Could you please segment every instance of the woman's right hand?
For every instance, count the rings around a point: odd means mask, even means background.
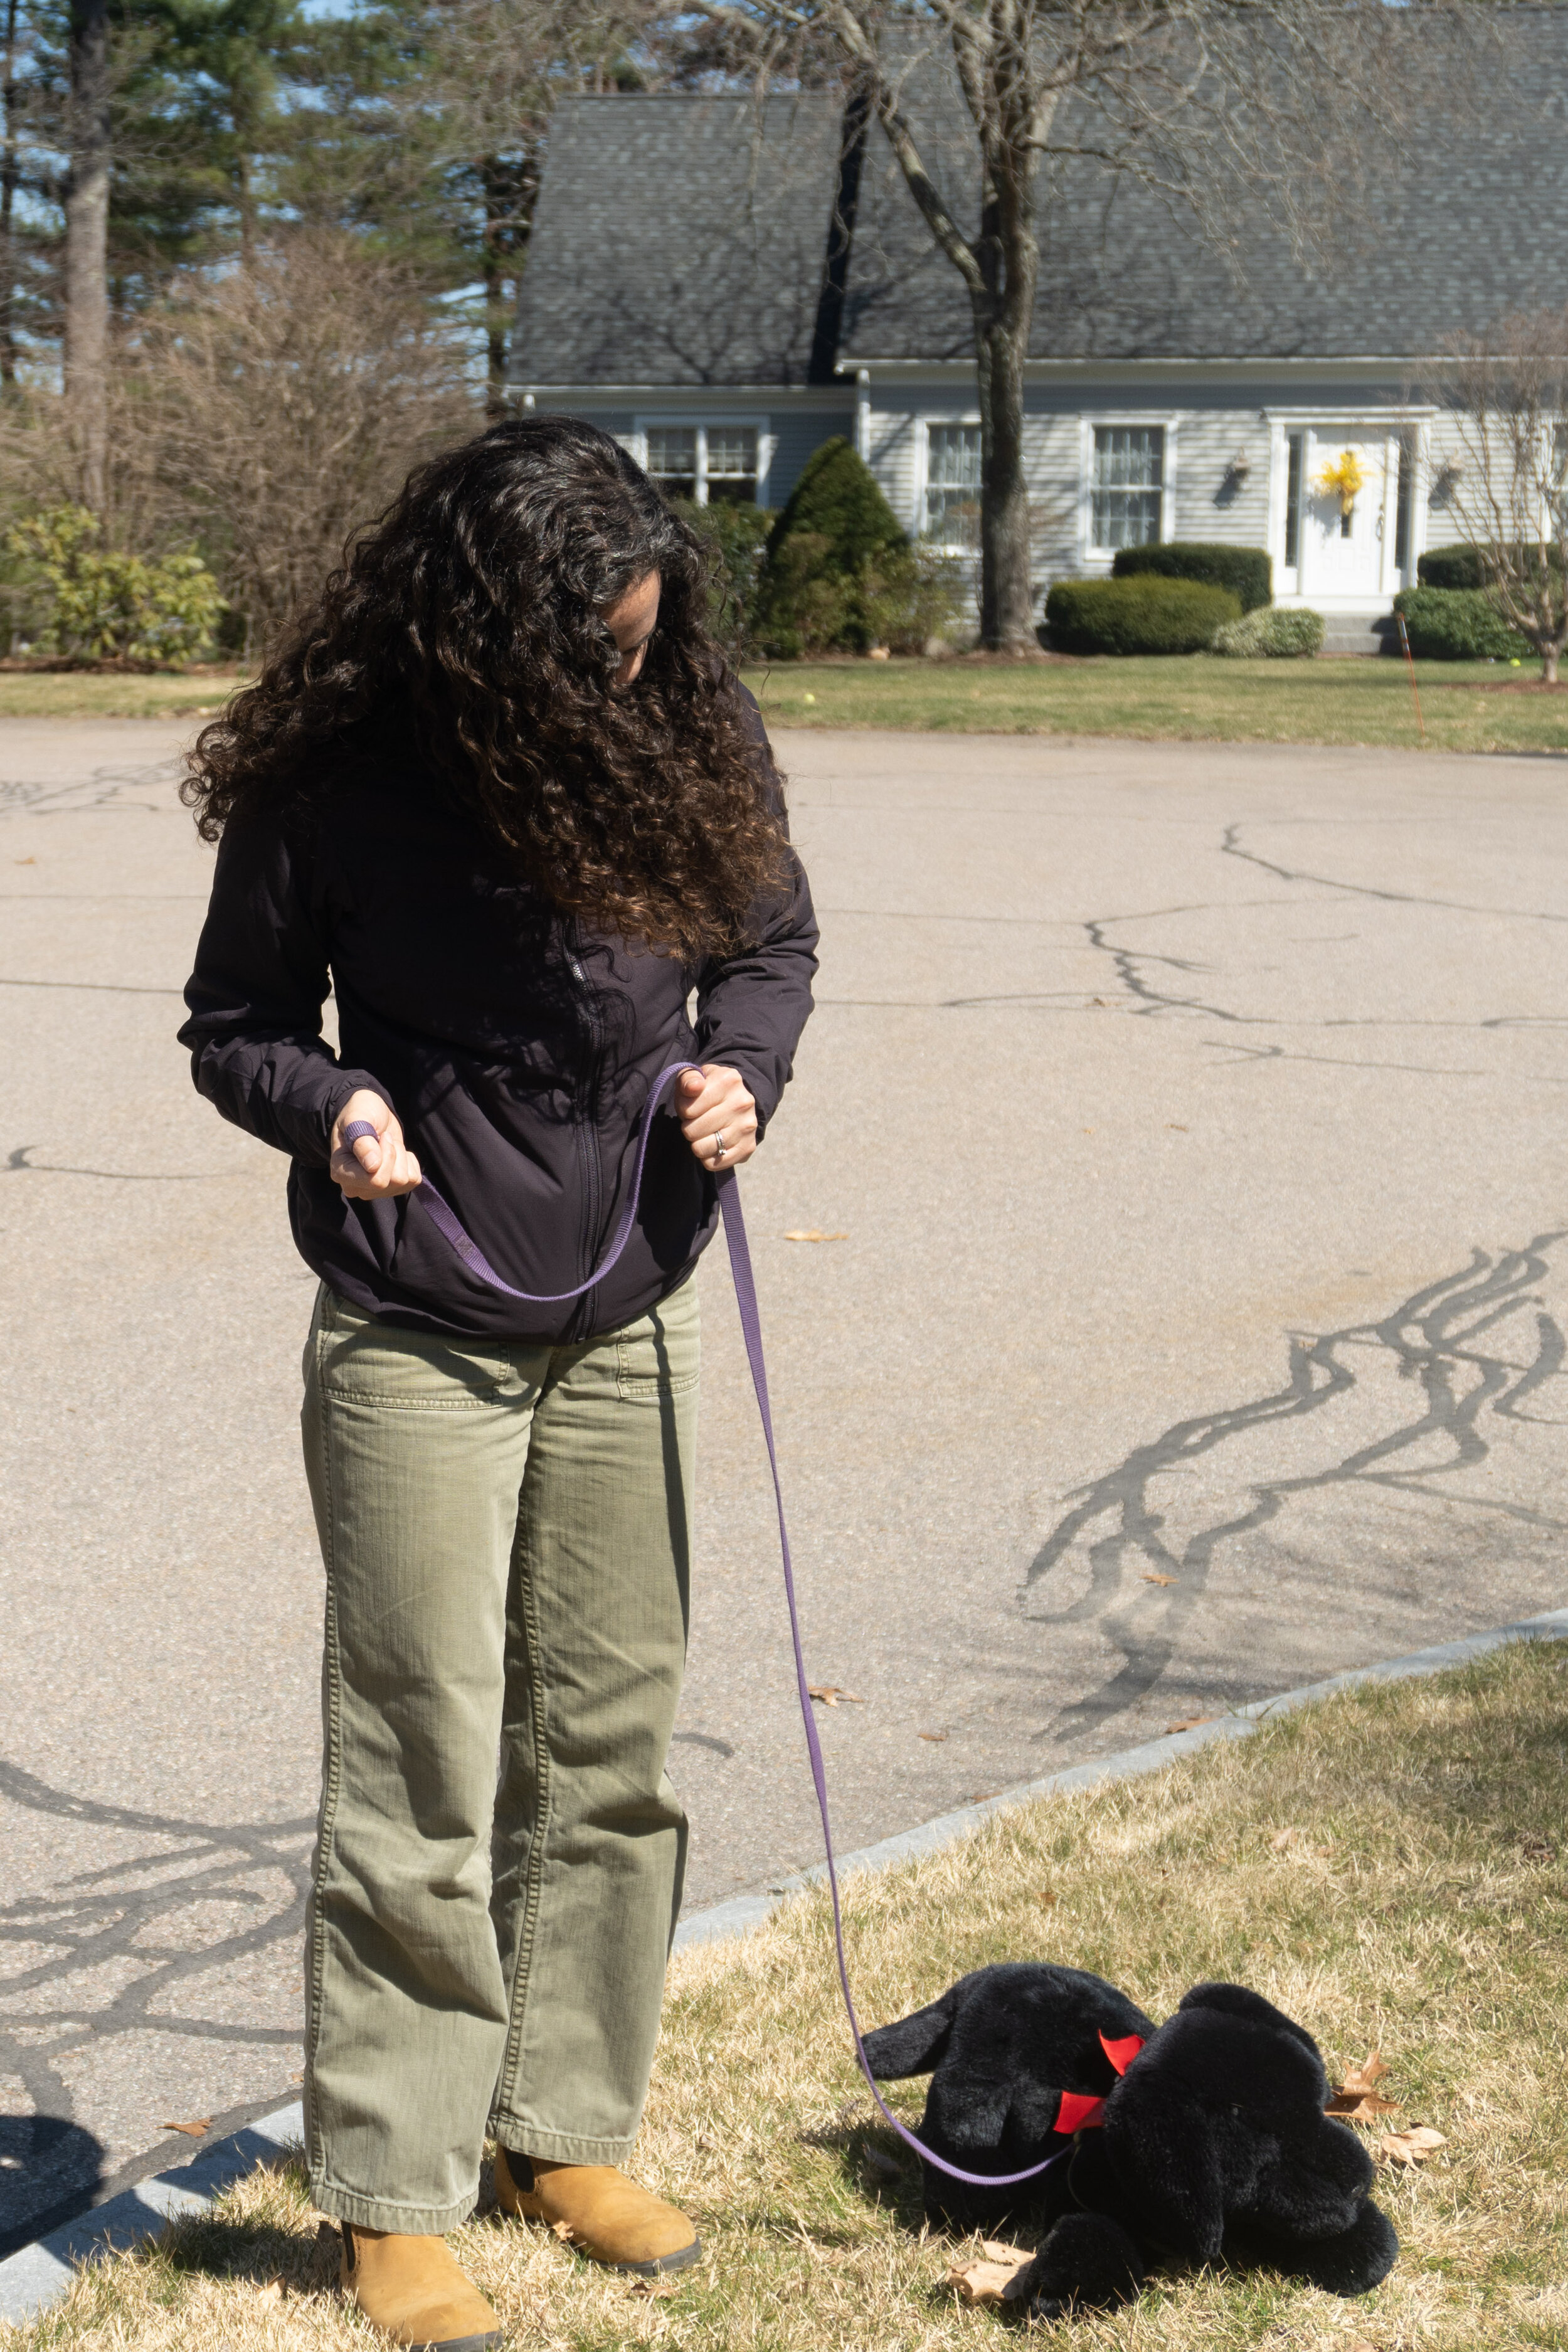
[[[423,1180],[416,1158],[405,1146],[400,1123],[385,1100],[368,1089],[358,1089],[348,1098],[334,1122],[331,1140],[330,1174],[347,1197],[372,1201],[400,1196],[416,1188]],[[343,1130],[355,1121],[367,1122],[375,1131],[374,1136],[359,1136],[351,1146],[343,1141]]]

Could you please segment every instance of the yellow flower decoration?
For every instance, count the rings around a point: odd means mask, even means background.
[[[1358,493],[1364,485],[1364,478],[1358,457],[1352,449],[1343,449],[1335,464],[1326,467],[1318,478],[1318,488],[1323,496],[1337,498],[1342,514],[1349,514]]]

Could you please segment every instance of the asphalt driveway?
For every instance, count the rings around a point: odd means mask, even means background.
[[[819,1003],[791,1095],[746,1184],[814,1679],[854,1695],[820,1714],[847,1848],[1193,1716],[1564,1601],[1568,824],[1562,761],[1212,746],[812,732],[779,742],[826,931]],[[313,1286],[287,1238],[281,1160],[220,1123],[194,1095],[173,1034],[210,865],[174,793],[177,730],[158,724],[0,724],[0,1255],[5,1531],[0,1705],[0,2223],[21,2231],[188,2125],[288,2091],[300,2065],[299,1914],[315,1793],[321,1577],[296,1452],[298,1364]],[[689,1906],[768,1883],[816,1856],[814,1813],[793,1702],[763,1461],[721,1252],[701,1271],[707,1343],[698,1593],[691,1667],[674,1767],[694,1820]]]

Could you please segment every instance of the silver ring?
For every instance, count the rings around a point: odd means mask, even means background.
[[[726,1157],[727,1150],[722,1132],[715,1133],[713,1139],[715,1150],[715,1166]]]

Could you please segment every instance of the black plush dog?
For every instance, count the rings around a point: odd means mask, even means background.
[[[921,2137],[934,2153],[974,2174],[1005,2175],[1060,2157],[1039,2179],[1011,2188],[973,2188],[924,2166],[927,2214],[949,2225],[992,2227],[1017,2210],[1035,2210],[1048,2226],[1019,2293],[1035,2316],[1057,2317],[1074,2306],[1109,2308],[1133,2297],[1153,2261],[1264,2263],[1338,2294],[1362,2294],[1386,2276],[1399,2251],[1393,2227],[1370,2200],[1373,2165],[1354,2132],[1323,2114],[1331,2088],[1312,2037],[1255,1991],[1221,1982],[1195,1985],[1159,2028],[1106,1980],[1080,1969],[1019,1962],[967,1975],[931,2007],[866,2036],[867,2057],[880,2080],[932,2072]]]

